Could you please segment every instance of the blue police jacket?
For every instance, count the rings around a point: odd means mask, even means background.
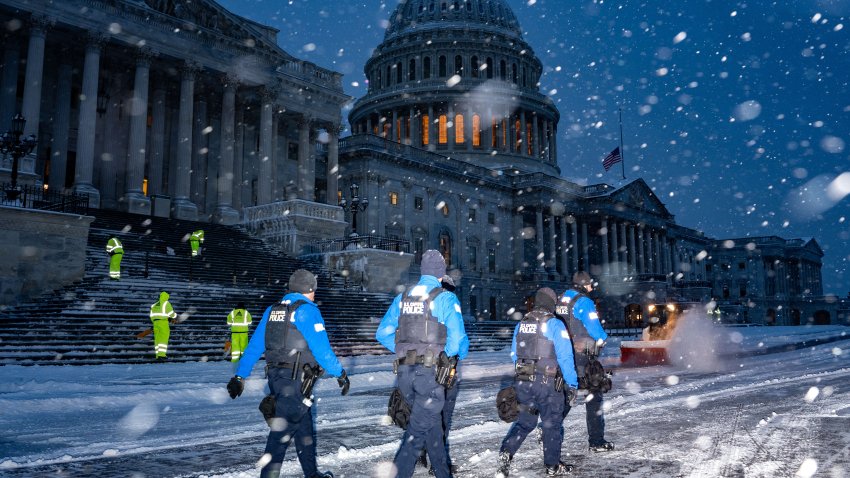
[[[589,297],[583,296],[573,306],[573,316],[583,324],[588,334],[595,340],[602,339],[604,342],[608,337],[601,324],[594,302]],[[561,296],[569,298],[571,302],[573,298],[579,294],[577,290],[569,289]]]
[[[432,315],[440,323],[446,326],[447,332],[447,339],[445,347],[445,354],[450,357],[456,355],[462,360],[467,356],[469,345],[469,340],[465,331],[461,308],[458,298],[454,293],[448,292],[439,294],[433,302]],[[382,319],[376,333],[376,340],[395,354],[395,335],[398,324],[402,294],[398,294]],[[417,285],[425,286],[425,294],[433,289],[441,286],[439,279],[429,275],[422,275]]]
[[[558,364],[564,377],[566,383],[572,388],[578,388],[578,379],[576,374],[572,343],[568,332],[563,322],[554,316],[544,323],[542,332],[545,337],[553,342]],[[515,327],[512,340],[511,357],[515,364],[517,360],[516,351],[516,337],[519,330],[520,322]]]
[[[294,317],[296,329],[302,334],[317,362],[330,375],[339,377],[344,369],[331,348],[323,319],[317,305],[301,293],[289,293],[281,300],[294,302],[300,300],[307,302],[296,310]],[[249,376],[255,364],[265,351],[265,331],[272,306],[269,306],[265,311],[240,360],[237,367],[236,375],[244,378]]]

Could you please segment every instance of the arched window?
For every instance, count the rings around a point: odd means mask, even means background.
[[[462,114],[457,114],[454,119],[455,139],[455,144],[464,144],[464,118]]]
[[[480,0],[479,0],[478,7],[478,13],[482,16],[485,12],[484,2]]]
[[[472,56],[471,59],[471,73],[473,78],[478,78],[479,76],[479,66],[478,57],[476,56]]]
[[[527,122],[526,127],[527,149],[527,153],[529,156],[533,154],[533,145],[534,141],[533,132],[533,126],[532,122]]]
[[[498,145],[499,133],[499,124],[496,118],[494,116],[491,123],[491,133],[492,131],[491,138],[492,136],[491,143],[491,148],[495,149]]]
[[[409,62],[408,76],[408,80],[413,82],[416,78],[416,60],[412,58]]]
[[[457,75],[461,75],[463,70],[463,59],[461,55],[456,55],[455,57],[454,68],[454,74]]]
[[[386,78],[385,80],[386,82],[385,86],[390,86],[391,82],[392,74],[392,67],[391,65],[387,65],[386,72]]]
[[[486,60],[486,76],[488,79],[492,79],[494,74],[493,71],[494,67],[493,60],[491,57],[487,57]]]
[[[399,62],[396,65],[396,84],[399,84],[403,82],[403,75],[402,64],[403,63]]]
[[[518,71],[517,64],[513,62],[511,70],[511,78],[513,83],[516,84],[518,83]]]
[[[447,231],[442,231],[439,236],[439,247],[442,254],[445,260],[447,267],[451,265],[452,247],[452,241],[451,237]],[[445,215],[449,214],[448,213],[448,209],[446,205],[445,207],[446,211]]]
[[[471,0],[465,0],[466,8],[467,12],[471,12],[472,11],[472,7]]]
[[[430,123],[430,119],[427,114],[422,116],[421,129],[421,144],[426,147],[429,143]]]
[[[442,1],[441,4],[441,12],[446,12],[447,10],[447,3],[446,1]]]
[[[438,77],[446,77],[447,75],[447,60],[445,56],[441,55],[439,58],[438,63]]]
[[[448,139],[447,138],[447,119],[446,115],[440,115],[439,118],[438,143],[442,145],[447,143]]]
[[[433,13],[435,10],[435,3],[436,2],[432,1],[431,2],[429,5],[429,13]]]
[[[459,12],[460,10],[459,2],[458,0],[454,0],[453,3],[453,9],[455,12]]]
[[[473,147],[481,147],[480,138],[480,116],[476,114],[472,118],[472,137]]]
[[[426,56],[423,60],[423,79],[429,79],[431,76],[431,58]]]
[[[506,65],[506,61],[501,59],[500,64],[499,77],[501,80],[505,80],[507,76]]]
[[[390,124],[385,122],[383,125],[383,129],[382,136],[384,138],[389,138],[390,136],[391,125]]]

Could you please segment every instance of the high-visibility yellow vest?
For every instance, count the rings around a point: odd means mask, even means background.
[[[227,324],[231,325],[231,331],[236,332],[247,332],[252,321],[252,316],[246,309],[233,309],[227,317]]]
[[[110,254],[123,254],[123,246],[119,239],[114,237],[110,238],[106,246],[106,252]]]

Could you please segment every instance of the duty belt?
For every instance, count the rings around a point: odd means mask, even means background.
[[[284,368],[293,369],[298,366],[293,362],[278,362],[276,363],[270,363],[269,362],[268,367],[273,368]]]
[[[416,351],[410,351],[404,356],[399,358],[395,361],[397,365],[423,365],[427,367],[433,367],[436,362],[435,356],[431,353],[424,355],[416,355]]]

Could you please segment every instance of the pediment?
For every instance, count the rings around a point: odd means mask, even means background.
[[[648,213],[664,217],[673,217],[665,206],[649,187],[642,179],[638,179],[619,189],[611,193],[610,197],[612,201],[622,203],[628,207],[632,207]]]
[[[823,249],[819,245],[817,241],[812,237],[804,246],[803,248],[820,256],[824,255]]]

